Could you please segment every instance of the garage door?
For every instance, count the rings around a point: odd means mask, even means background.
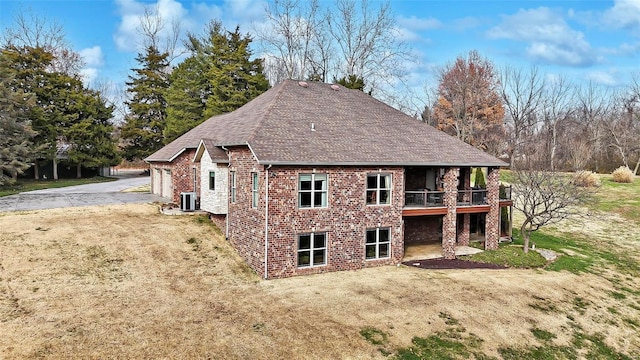
[[[166,168],[163,172],[162,187],[162,192],[161,196],[164,197],[172,198],[172,185],[171,174],[171,170],[167,169]]]
[[[162,172],[162,170],[158,168],[155,168],[154,171],[152,179],[152,193],[157,195],[161,195]]]

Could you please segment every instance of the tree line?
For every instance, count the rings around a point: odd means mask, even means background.
[[[543,73],[535,66],[527,69],[508,66],[499,69],[476,51],[471,51],[468,55],[459,57],[453,62],[442,67],[438,72],[438,87],[428,91],[427,104],[420,119],[444,131],[509,162],[512,168],[522,168],[555,171],[570,171],[591,170],[597,172],[610,172],[621,165],[629,167],[637,174],[640,164],[640,73],[631,77],[630,82],[626,87],[614,90],[591,82],[580,84],[573,83],[563,76],[549,76]]]
[[[286,78],[337,83],[367,92],[390,103],[401,97],[388,91],[390,84],[402,83],[407,70],[401,65],[409,59],[409,49],[400,39],[388,2],[374,6],[365,0],[335,0],[330,11],[321,7],[318,1],[273,0],[266,9],[266,25],[253,30],[253,37],[236,27],[230,30],[214,19],[199,33],[189,33],[182,37],[180,23],[167,23],[155,8],[148,8],[140,19],[139,29],[143,42],[126,84],[122,103],[108,100],[104,89],[89,88],[81,79],[82,59],[66,42],[62,28],[43,19],[20,13],[14,26],[3,31],[0,49],[0,184],[14,180],[25,168],[34,167],[34,177],[41,177],[39,167],[52,163],[55,179],[58,161],[75,166],[79,177],[82,167],[99,167],[117,164],[122,159],[141,160],[211,116],[232,111]],[[509,162],[512,167],[534,167],[555,170],[583,170],[608,171],[622,164],[638,169],[640,161],[640,77],[634,77],[626,88],[615,91],[592,83],[585,85],[572,84],[566,77],[544,75],[539,69],[499,68],[475,50],[437,69],[437,87],[427,89],[421,120]],[[116,109],[124,109],[122,117],[116,116]]]
[[[0,185],[15,181],[20,173],[32,166],[36,178],[40,178],[40,167],[47,162],[53,162],[53,178],[57,179],[58,161],[61,160],[76,168],[77,177],[81,177],[81,168],[86,167],[99,167],[115,164],[120,160],[113,135],[113,125],[109,122],[112,117],[113,107],[100,92],[84,86],[79,72],[82,65],[79,55],[66,44],[62,28],[55,24],[45,22],[33,15],[30,19],[23,15],[17,17],[16,25],[3,33],[0,53]]]

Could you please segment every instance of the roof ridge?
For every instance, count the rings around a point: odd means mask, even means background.
[[[290,79],[286,79],[279,84],[275,85],[280,87],[280,89],[277,89],[275,94],[264,112],[254,128],[247,138],[246,142],[248,144],[253,140],[256,133],[257,133],[258,129],[262,124],[264,120],[271,111],[274,105],[277,101],[276,100],[280,97],[287,82],[294,81]],[[273,89],[276,87],[272,88]]]

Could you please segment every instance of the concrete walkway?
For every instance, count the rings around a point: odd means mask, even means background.
[[[111,182],[97,183],[32,191],[4,197],[0,197],[0,212],[33,210],[100,205],[133,203],[168,202],[169,199],[148,193],[138,192],[122,192],[125,190],[149,184],[150,176],[140,176],[136,174],[126,173],[115,176],[119,179]]]

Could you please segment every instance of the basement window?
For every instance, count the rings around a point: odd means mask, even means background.
[[[366,259],[369,260],[375,259],[390,258],[390,241],[391,233],[390,228],[373,228],[371,229],[367,229],[366,236],[365,249]]]
[[[299,208],[318,208],[327,207],[327,174],[301,174],[299,178],[298,190],[299,194],[299,200],[298,204]]]
[[[325,231],[320,233],[316,233],[300,234],[298,237],[298,249],[297,264],[298,268],[312,267],[326,265],[327,241],[327,236]]]

